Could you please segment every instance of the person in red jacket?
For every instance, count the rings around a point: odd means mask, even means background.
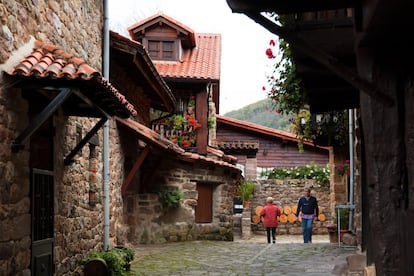
[[[260,213],[260,216],[263,217],[263,223],[267,233],[267,239],[268,243],[271,243],[270,234],[272,234],[272,238],[274,244],[276,240],[276,230],[278,223],[278,218],[281,214],[281,212],[279,208],[275,203],[274,205],[273,198],[268,196],[266,200],[266,204],[263,208]]]

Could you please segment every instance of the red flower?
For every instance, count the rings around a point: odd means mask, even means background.
[[[270,46],[275,46],[275,42],[272,38],[269,43]]]
[[[262,86],[262,90],[265,91],[266,89],[266,87],[264,86]]]
[[[272,49],[268,48],[266,51],[266,54],[269,59],[275,58],[275,56],[273,54]]]

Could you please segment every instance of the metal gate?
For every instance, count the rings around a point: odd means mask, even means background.
[[[31,267],[32,275],[39,276],[46,276],[53,275],[53,244],[54,228],[53,224],[54,206],[54,179],[53,172],[45,170],[33,169],[32,171],[31,186],[31,218],[32,248]]]

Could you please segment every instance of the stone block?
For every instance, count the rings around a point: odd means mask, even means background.
[[[364,271],[364,270],[366,266],[366,256],[364,255],[358,254],[354,254],[346,257],[349,269],[349,271]]]
[[[371,265],[364,268],[364,274],[362,275],[367,276],[376,276],[376,274],[375,265]]]
[[[13,246],[12,242],[0,242],[0,260],[5,260],[9,258],[9,257],[13,255]]]

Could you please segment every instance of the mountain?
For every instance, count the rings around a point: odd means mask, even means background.
[[[240,109],[228,112],[224,114],[224,116],[245,121],[272,128],[287,131],[289,131],[290,123],[290,118],[289,116],[276,113],[276,112],[272,104],[272,99],[265,99],[246,106]]]

